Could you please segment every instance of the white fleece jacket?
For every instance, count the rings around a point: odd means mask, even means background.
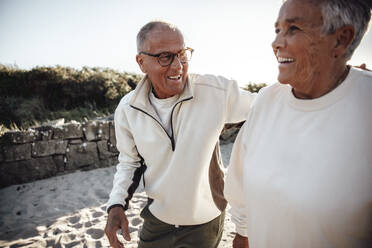
[[[217,217],[220,213],[212,198],[208,173],[210,161],[221,131],[225,123],[235,123],[245,120],[255,95],[240,89],[235,81],[210,75],[189,75],[185,88],[173,109],[171,119],[172,136],[169,136],[162,126],[157,115],[149,100],[150,83],[146,77],[138,84],[137,88],[122,99],[115,112],[115,129],[118,149],[120,153],[112,191],[106,207],[118,204],[128,207],[128,203],[144,171],[145,190],[149,198],[153,199],[150,210],[154,216],[167,223],[177,225],[192,225],[205,223]]]

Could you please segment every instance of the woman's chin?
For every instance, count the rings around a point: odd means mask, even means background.
[[[277,79],[280,84],[289,84],[289,79],[285,77],[281,77],[280,74],[277,78]]]

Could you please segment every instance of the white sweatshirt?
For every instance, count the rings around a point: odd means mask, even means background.
[[[233,149],[225,187],[225,195],[231,206],[232,218],[238,233],[249,238],[250,247],[256,248],[283,247],[287,248],[326,247],[371,247],[372,239],[372,73],[352,68],[346,80],[334,90],[319,98],[311,100],[301,100],[294,97],[289,86],[276,84],[266,88],[259,93],[246,122],[240,131]]]
[[[215,204],[211,189],[210,178],[215,178],[209,174],[212,155],[222,129],[225,123],[235,123],[245,120],[255,95],[246,91],[240,90],[236,82],[220,77],[209,75],[189,75],[187,83],[171,113],[171,133],[167,133],[149,100],[150,83],[146,77],[138,84],[136,89],[124,97],[115,111],[115,129],[118,149],[120,153],[112,191],[106,207],[119,204],[127,208],[130,199],[143,174],[146,193],[153,201],[149,208],[153,215],[164,222],[176,225],[194,225],[209,222],[221,213]]]

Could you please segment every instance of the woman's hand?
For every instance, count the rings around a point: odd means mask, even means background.
[[[371,70],[367,68],[365,63],[361,64],[360,66],[356,66],[356,67],[367,71],[371,71]]]

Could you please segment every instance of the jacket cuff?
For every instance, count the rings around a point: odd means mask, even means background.
[[[117,207],[121,207],[125,212],[125,209],[123,205],[121,204],[113,204],[115,205],[111,205],[111,206],[107,208],[107,211],[108,215],[111,209]]]

